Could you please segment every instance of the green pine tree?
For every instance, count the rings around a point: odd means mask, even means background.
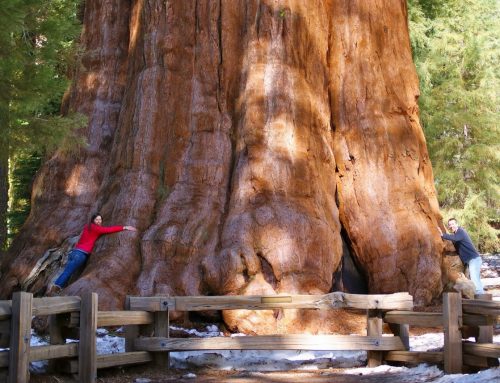
[[[80,0],[10,0],[2,2],[0,9],[0,238],[0,251],[6,246],[7,232],[7,216],[9,189],[9,171],[16,168],[16,161],[21,158],[26,158],[35,153],[45,154],[60,146],[68,134],[83,123],[81,116],[59,116],[59,107],[63,93],[68,86],[68,74],[71,73],[72,58],[76,57],[77,44],[76,40],[81,27],[77,14]],[[10,201],[12,206],[16,206],[17,201]]]
[[[414,58],[420,80],[421,95],[419,100],[422,122],[433,166],[436,187],[440,204],[446,217],[454,216],[466,227],[482,252],[499,251],[499,182],[500,138],[498,126],[499,52],[499,3],[494,0],[450,0],[446,1],[428,0],[410,0],[409,17],[411,38]]]

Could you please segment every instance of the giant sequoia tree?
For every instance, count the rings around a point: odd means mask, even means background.
[[[86,0],[81,65],[64,102],[64,110],[85,113],[90,121],[81,133],[89,144],[77,153],[57,152],[43,167],[34,185],[32,213],[2,263],[0,293],[5,297],[18,287],[35,291],[47,282],[48,249],[61,246],[68,238],[76,236],[93,211],[101,210],[107,223],[135,224],[142,232],[102,238],[81,276],[64,291],[68,295],[90,290],[100,293],[100,305],[111,309],[122,306],[125,294],[165,295],[323,293],[332,290],[347,248],[372,294],[409,291],[419,303],[426,303],[441,293],[442,244],[436,228],[439,217],[431,166],[418,116],[418,83],[410,51],[405,1],[359,0],[218,1]],[[244,331],[277,321],[271,313],[228,313],[223,317],[228,324]],[[284,327],[303,323],[303,317],[286,312]]]

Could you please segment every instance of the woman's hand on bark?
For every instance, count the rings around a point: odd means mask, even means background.
[[[138,231],[135,227],[131,226],[124,226],[124,228],[123,226],[124,230],[137,232]]]

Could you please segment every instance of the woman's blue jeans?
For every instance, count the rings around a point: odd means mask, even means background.
[[[68,257],[68,261],[63,272],[57,279],[54,284],[60,287],[65,287],[70,278],[74,272],[86,262],[87,256],[88,254],[81,250],[77,249],[73,249],[70,253]]]

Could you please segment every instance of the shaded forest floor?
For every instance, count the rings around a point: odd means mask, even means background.
[[[248,383],[260,382],[265,383],[282,383],[297,382],[320,383],[332,382],[339,383],[402,383],[412,381],[404,378],[404,372],[389,375],[385,372],[366,375],[356,375],[343,373],[341,369],[328,369],[308,372],[302,371],[270,372],[252,372],[209,370],[204,369],[192,370],[190,374],[184,370],[151,369],[143,366],[126,369],[122,371],[115,369],[99,372],[97,383],[153,383],[176,382],[190,382],[213,383],[217,382]],[[58,376],[34,376],[29,382],[40,383],[73,383],[79,380],[68,376],[56,375]]]

